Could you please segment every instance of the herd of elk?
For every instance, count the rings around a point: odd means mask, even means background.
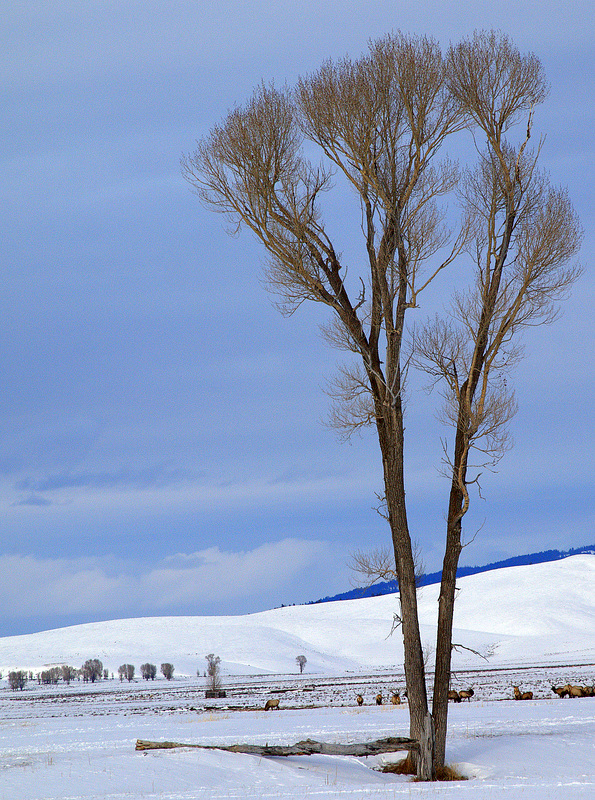
[[[561,698],[568,697],[595,697],[595,686],[582,686],[567,684],[564,686],[551,686],[552,691]],[[474,690],[470,688],[466,690],[449,690],[447,699],[459,703],[464,700],[470,700],[474,695]],[[521,692],[518,686],[513,686],[514,696],[515,700],[533,700],[533,692],[529,691]],[[279,709],[279,698],[266,700],[265,710],[270,710]],[[402,701],[399,691],[394,691],[390,697],[390,702],[394,705],[400,705]],[[380,691],[374,698],[376,705],[383,705],[383,696]],[[358,706],[362,706],[364,703],[363,695],[357,694],[356,699]],[[404,695],[405,699],[407,695],[405,691]]]
[[[552,691],[561,698],[568,697],[595,697],[595,686],[577,686],[568,684],[561,687],[552,686]],[[457,703],[467,700],[474,696],[474,690],[470,688],[466,690],[449,690],[448,695],[448,700]],[[534,697],[533,692],[529,691],[521,692],[518,686],[513,686],[514,696],[515,700],[532,700]],[[390,700],[392,704],[397,705],[401,704],[402,700],[398,691],[391,693]],[[383,697],[380,692],[375,698],[376,704],[382,705],[383,701]],[[357,705],[363,705],[364,699],[360,693],[357,697]]]
[[[474,696],[474,690],[471,688],[462,691],[450,690],[448,693],[448,699],[458,703],[464,700],[470,700],[470,698]],[[389,698],[392,705],[400,705],[403,701],[399,692],[400,691],[394,691]],[[378,693],[374,698],[376,705],[383,705],[383,697],[382,693]],[[363,705],[364,699],[362,695],[358,694],[356,697],[356,701],[359,706]],[[402,697],[406,699],[407,693],[405,692]]]
[[[552,686],[552,691],[560,697],[561,699],[565,697],[591,697],[595,696],[595,687],[572,685],[568,684],[561,687]]]
[[[400,695],[398,691],[394,691],[390,696],[390,700],[391,704],[396,705],[400,705],[402,701]],[[374,701],[376,705],[383,705],[383,696],[381,692],[380,692],[375,696]],[[364,697],[359,693],[356,697],[356,701],[358,706],[362,706],[364,703]],[[406,697],[406,692],[404,696]]]
[[[567,684],[560,687],[551,686],[552,691],[561,698],[568,697],[595,697],[595,686],[582,686]],[[447,699],[459,703],[464,700],[470,700],[474,695],[474,690],[470,688],[466,690],[449,690]],[[514,696],[515,700],[533,700],[533,692],[529,691],[521,692],[518,686],[513,686]],[[279,698],[266,700],[265,710],[279,709]],[[394,705],[400,705],[402,701],[398,691],[394,691],[390,697],[390,702]],[[374,698],[376,705],[383,705],[383,696],[380,691]],[[356,697],[356,701],[359,707],[364,704],[364,697],[359,693]]]

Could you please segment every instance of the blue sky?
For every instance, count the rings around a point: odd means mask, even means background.
[[[323,389],[341,359],[317,334],[323,310],[305,307],[288,320],[279,315],[261,283],[263,253],[248,234],[228,237],[223,219],[203,208],[181,176],[178,160],[261,80],[284,83],[316,69],[325,58],[362,54],[369,39],[393,30],[433,35],[445,46],[478,28],[499,28],[542,59],[552,91],[537,113],[533,132],[546,135],[540,162],[555,183],[567,186],[586,233],[580,261],[586,270],[556,325],[528,332],[526,354],[514,377],[520,409],[512,427],[515,445],[494,475],[486,475],[465,527],[472,542],[462,555],[463,564],[479,564],[523,552],[578,546],[594,542],[594,279],[589,257],[593,247],[595,25],[590,3],[445,3],[336,1],[320,3],[108,1],[2,3],[4,43],[0,51],[1,130],[0,169],[2,282],[0,286],[0,568],[1,636],[97,619],[164,614],[231,614],[302,602],[349,588],[348,553],[388,543],[386,524],[373,509],[382,484],[373,432],[344,445],[323,422],[330,402]],[[447,485],[439,474],[441,429],[433,420],[433,402],[413,379],[408,404],[408,496],[413,536],[421,543],[427,570],[440,567]],[[357,248],[357,231],[344,231],[347,248]]]

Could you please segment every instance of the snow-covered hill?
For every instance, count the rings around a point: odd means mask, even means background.
[[[394,594],[379,597],[282,608],[256,614],[233,617],[170,617],[130,619],[80,625],[39,633],[0,639],[0,670],[25,669],[36,671],[58,663],[79,666],[88,658],[99,658],[111,672],[123,663],[173,663],[177,674],[192,675],[205,668],[205,655],[212,652],[220,655],[223,674],[287,673],[296,671],[295,656],[306,655],[308,672],[330,674],[399,668],[402,664],[402,646],[399,634],[390,635],[398,603]],[[454,641],[466,648],[454,653],[455,668],[534,664],[595,664],[595,555],[577,555],[559,561],[496,570],[459,579]],[[434,641],[438,585],[420,589],[420,616],[424,643],[430,650]]]

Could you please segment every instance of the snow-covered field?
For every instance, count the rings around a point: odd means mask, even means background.
[[[355,742],[408,733],[407,706],[373,705],[374,694],[404,688],[398,635],[388,637],[395,608],[395,597],[279,609],[244,617],[144,619],[95,624],[0,640],[0,668],[5,678],[9,669],[41,670],[59,662],[79,666],[88,658],[100,658],[111,673],[121,664],[170,661],[176,668],[174,681],[120,683],[116,680],[42,687],[33,681],[22,691],[11,692],[4,680],[0,684],[0,800],[123,800],[130,797],[187,800],[198,798],[314,798],[322,800],[471,797],[478,800],[504,797],[537,800],[595,797],[595,698],[557,699],[549,687],[569,682],[592,685],[595,680],[595,556],[576,556],[559,562],[494,571],[459,580],[455,641],[468,649],[457,651],[452,686],[476,690],[471,702],[450,707],[448,760],[470,779],[458,783],[421,785],[374,768],[403,754],[362,759],[326,756],[266,758],[209,750],[183,749],[134,752],[136,738],[206,744],[290,744],[305,738],[334,742]],[[204,698],[204,679],[195,677],[210,652],[221,655],[226,698],[212,701]],[[424,637],[431,642],[436,600],[436,587],[426,587],[420,596]],[[512,684],[534,691],[534,701],[512,701]],[[270,696],[280,697],[280,711],[264,712],[264,702]],[[308,660],[301,677],[294,657],[303,654]],[[354,703],[358,691],[367,698],[364,707]]]

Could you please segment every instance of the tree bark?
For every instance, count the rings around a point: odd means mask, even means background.
[[[417,778],[421,781],[433,781],[436,777],[436,761],[435,742],[434,725],[432,715],[428,712],[423,720],[419,746],[419,753],[417,767]]]

